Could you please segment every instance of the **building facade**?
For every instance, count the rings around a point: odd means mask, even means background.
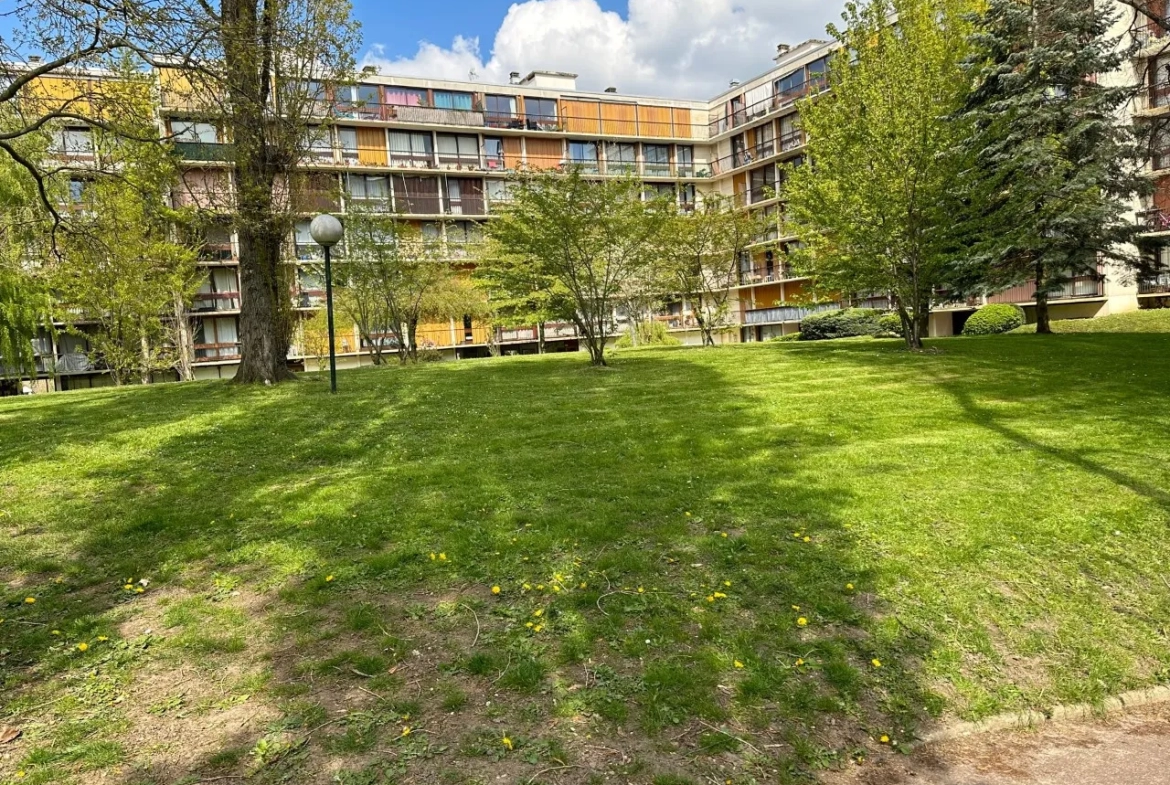
[[[732,197],[739,206],[776,216],[775,228],[742,259],[732,304],[735,327],[722,337],[729,342],[760,341],[796,331],[809,313],[851,305],[889,307],[884,297],[811,305],[807,284],[785,261],[798,238],[784,234],[782,187],[787,168],[804,163],[806,138],[799,126],[796,102],[828,89],[828,67],[835,45],[815,40],[777,50],[774,68],[709,100],[677,100],[577,91],[573,74],[536,71],[507,85],[385,76],[367,70],[339,101],[331,121],[315,132],[305,165],[311,187],[307,210],[289,241],[288,260],[297,266],[292,305],[306,317],[323,308],[324,288],[313,271],[319,250],[308,235],[309,212],[344,213],[353,206],[394,213],[440,243],[446,258],[457,263],[472,259],[484,225],[507,199],[506,177],[520,168],[555,169],[576,166],[589,177],[638,176],[649,194],[668,194],[682,210],[692,210],[710,192]],[[1139,308],[1170,306],[1170,131],[1157,133],[1149,168],[1158,185],[1153,197],[1133,208],[1149,231],[1142,240],[1152,271],[1136,277],[1102,266],[1097,275],[1076,277],[1050,297],[1053,318],[1083,318]],[[239,360],[238,316],[241,303],[236,239],[225,225],[206,236],[200,262],[205,277],[191,309],[190,344],[196,378],[231,377]],[[228,203],[233,185],[228,140],[160,73],[159,130],[173,137],[183,160],[182,179],[174,194],[175,203],[213,211]],[[1148,85],[1128,112],[1145,122],[1170,122],[1170,51],[1166,25],[1129,11],[1115,32],[1142,43],[1141,52],[1123,72],[1102,76]],[[537,351],[537,327],[495,330],[467,318],[420,327],[420,343],[452,359],[485,356],[492,347],[509,354]],[[89,363],[83,336],[45,336],[38,341],[42,386],[64,389],[105,384],[104,376]],[[985,302],[1011,302],[1032,310],[1034,287],[1023,285],[986,297],[938,302],[931,319],[931,335],[955,335],[973,311]],[[687,344],[701,342],[690,303],[678,300],[656,317]],[[356,327],[338,323],[339,367],[355,367],[369,361]],[[576,331],[572,324],[549,324],[545,330],[547,350],[576,350]],[[295,368],[317,368],[321,352],[302,332],[288,358]],[[86,128],[66,129],[59,150],[75,157],[87,151]]]

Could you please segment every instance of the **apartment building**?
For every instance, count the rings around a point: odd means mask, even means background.
[[[798,239],[784,233],[782,188],[786,171],[805,162],[805,142],[796,106],[800,99],[826,91],[833,44],[812,40],[794,47],[779,46],[772,69],[709,100],[680,100],[578,91],[574,74],[537,71],[503,85],[381,75],[367,70],[340,100],[331,123],[316,130],[306,163],[309,186],[304,214],[288,244],[289,262],[298,266],[292,304],[307,317],[323,307],[323,285],[308,265],[320,252],[308,234],[309,216],[320,211],[343,213],[353,206],[394,212],[440,243],[446,258],[457,263],[472,259],[484,225],[507,199],[507,175],[522,167],[553,169],[577,166],[590,177],[637,175],[650,193],[664,193],[688,211],[712,191],[733,197],[738,205],[777,217],[775,228],[742,258],[732,311],[737,327],[724,336],[725,341],[759,341],[795,331],[809,313],[848,306],[889,307],[885,296],[860,296],[843,302],[811,304],[808,281],[795,274],[786,259]],[[1053,318],[1079,318],[1170,303],[1170,135],[1168,128],[1150,162],[1159,187],[1151,201],[1133,207],[1149,229],[1142,242],[1154,271],[1135,280],[1103,266],[1096,275],[1075,277],[1051,297]],[[196,378],[231,377],[239,360],[238,314],[241,306],[236,239],[225,225],[208,233],[200,262],[206,276],[192,307],[190,339]],[[226,205],[233,186],[228,139],[199,113],[169,73],[159,72],[159,129],[173,136],[185,165],[175,202],[214,211]],[[1132,16],[1118,23],[1118,32],[1142,41],[1142,51],[1127,71],[1102,78],[1140,81],[1150,87],[1131,111],[1150,122],[1170,120],[1170,37],[1164,24]],[[495,331],[466,317],[420,328],[419,342],[453,359],[486,356],[492,344],[508,354],[537,350],[537,326]],[[84,338],[45,336],[36,348],[43,353],[42,375],[59,389],[102,384],[105,378],[88,362]],[[958,333],[969,314],[985,302],[1010,302],[1032,309],[1035,288],[1026,284],[987,297],[937,302],[930,332],[938,337]],[[657,317],[686,343],[700,343],[691,303],[679,300]],[[355,326],[338,323],[339,366],[355,367],[369,360]],[[576,350],[578,337],[572,324],[549,324],[545,330],[547,350]],[[321,350],[300,334],[289,359],[297,368],[318,368]],[[88,148],[85,128],[65,130],[58,151],[77,157]]]

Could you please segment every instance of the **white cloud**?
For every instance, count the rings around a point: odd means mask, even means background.
[[[707,99],[723,91],[731,79],[747,80],[769,68],[777,43],[797,44],[809,38],[825,38],[825,25],[838,19],[844,0],[629,0],[628,17],[602,10],[595,0],[529,0],[511,5],[498,30],[489,57],[482,54],[479,39],[456,36],[449,48],[422,41],[413,57],[388,58],[378,46],[365,55],[363,65],[378,65],[380,73],[466,80],[473,69],[479,80],[506,84],[509,71],[525,73],[537,69],[567,71],[579,74],[578,88],[597,91],[613,85],[622,93]]]

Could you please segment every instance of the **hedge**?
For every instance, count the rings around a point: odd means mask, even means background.
[[[1010,304],[989,304],[982,307],[968,318],[962,331],[962,335],[988,335],[1004,333],[1022,326],[1026,322],[1023,310],[1018,306]]]
[[[867,335],[872,336],[880,333],[879,320],[881,312],[877,310],[852,308],[843,310],[828,311],[811,315],[801,321],[800,340],[824,340]]]

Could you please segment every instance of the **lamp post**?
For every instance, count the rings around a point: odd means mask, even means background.
[[[337,393],[332,284],[331,261],[331,248],[341,240],[344,232],[341,222],[334,215],[320,214],[313,218],[310,225],[310,236],[324,249],[327,320],[330,372],[331,393]]]

